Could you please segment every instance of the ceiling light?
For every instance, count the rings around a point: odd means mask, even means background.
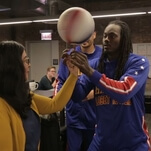
[[[135,12],[133,13],[125,13],[117,14],[113,14],[99,15],[94,15],[91,17],[96,18],[100,18],[113,17],[126,16],[138,15],[142,15],[147,13],[145,12]]]
[[[131,13],[127,13],[115,14],[111,14],[97,15],[92,15],[93,18],[101,18],[112,17],[125,16],[139,15],[143,15],[147,13],[145,12],[135,12]],[[55,22],[59,20],[59,18],[55,18],[53,19],[47,19],[33,20],[33,22]]]
[[[101,18],[114,17],[127,16],[142,15],[151,14],[151,7],[146,7],[142,8],[134,9],[129,9],[117,10],[103,11],[91,12],[91,14],[93,18]],[[16,18],[6,19],[0,20],[0,25],[5,25],[18,24],[22,24],[36,22],[34,23],[39,22],[50,24],[57,24],[57,23],[59,19],[59,15],[55,15],[57,16],[40,16],[36,17],[20,18]]]
[[[6,11],[10,11],[12,9],[10,8],[0,8],[0,12]]]
[[[55,19],[43,19],[37,20],[33,20],[33,22],[54,22],[60,20],[57,18]]]
[[[0,25],[8,25],[15,24],[19,24],[32,23],[32,21],[16,21],[12,22],[0,22]]]

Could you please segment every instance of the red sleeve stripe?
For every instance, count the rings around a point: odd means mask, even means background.
[[[135,86],[136,86],[137,82],[131,77],[126,77],[125,76],[124,81],[120,81],[114,80],[108,78],[103,74],[100,80],[100,83],[105,87],[109,89],[118,93],[125,94],[127,94],[132,91]]]

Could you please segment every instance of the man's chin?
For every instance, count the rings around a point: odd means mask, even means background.
[[[90,46],[87,44],[84,44],[80,45],[84,48],[86,48]]]
[[[83,46],[88,44],[89,43],[85,42],[81,44],[83,45]]]

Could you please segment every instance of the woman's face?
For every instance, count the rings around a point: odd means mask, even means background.
[[[29,58],[26,53],[24,49],[22,56],[22,60],[24,65],[25,71],[25,79],[28,80],[29,71],[31,64],[30,66]]]

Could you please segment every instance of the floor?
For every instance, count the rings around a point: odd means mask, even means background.
[[[145,118],[147,125],[150,136],[151,138],[151,114],[147,114],[146,113]]]

